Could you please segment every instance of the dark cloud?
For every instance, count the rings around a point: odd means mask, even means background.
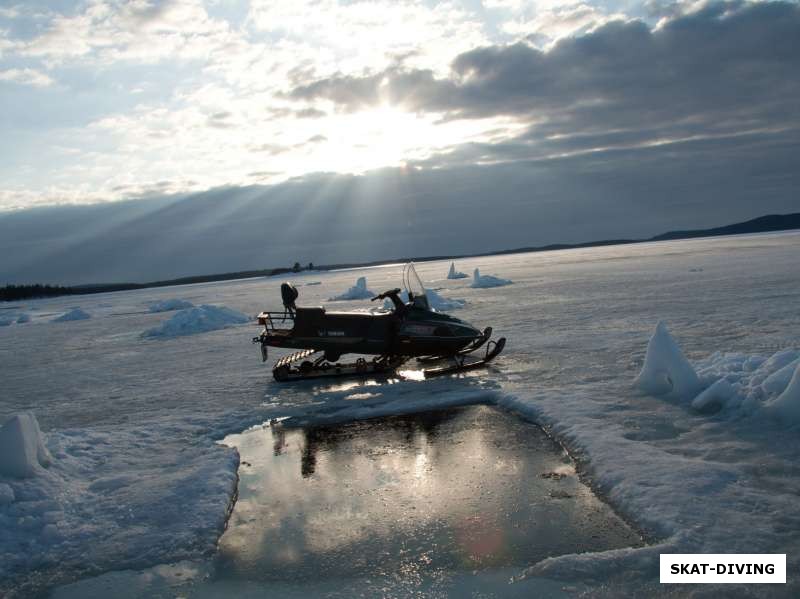
[[[341,110],[352,111],[384,101],[401,104],[413,111],[445,113],[446,118],[474,118],[509,115],[535,123],[529,137],[602,133],[615,130],[647,132],[651,139],[726,134],[762,128],[797,127],[800,119],[800,9],[796,4],[777,2],[752,4],[734,2],[711,5],[697,13],[676,18],[654,31],[640,21],[614,21],[584,36],[563,40],[547,53],[522,43],[480,48],[461,54],[453,61],[448,78],[436,78],[431,71],[395,68],[362,77],[340,76],[318,80],[292,89],[292,98],[311,100],[323,98],[335,102]]]
[[[312,261],[319,264],[443,254],[473,253],[521,246],[627,237],[646,237],[670,230],[718,226],[770,213],[796,212],[800,181],[800,139],[784,134],[778,142],[762,134],[721,139],[686,141],[676,145],[602,151],[526,161],[522,140],[487,149],[478,145],[461,147],[452,158],[437,157],[422,168],[384,169],[361,176],[316,174],[273,186],[232,187],[204,193],[98,205],[44,208],[0,215],[0,283],[44,281],[66,283],[131,280],[142,281],[196,274],[262,268]],[[480,165],[482,155],[502,156],[506,162]]]

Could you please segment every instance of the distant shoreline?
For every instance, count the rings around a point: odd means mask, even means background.
[[[309,270],[326,271],[377,266],[411,261],[424,262],[524,253],[542,252],[619,245],[625,245],[660,241],[784,231],[800,229],[800,212],[782,215],[767,215],[739,223],[708,229],[672,231],[646,239],[624,239],[604,240],[572,244],[554,244],[516,248],[483,253],[399,258],[367,262],[326,265],[316,265],[311,268],[276,268],[184,277],[169,280],[140,283],[110,283],[68,286],[42,284],[20,285],[8,285],[0,290],[0,301],[14,301],[71,295],[82,295],[212,282],[302,273]]]

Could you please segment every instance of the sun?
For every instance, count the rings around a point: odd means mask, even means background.
[[[424,158],[437,133],[433,124],[428,118],[423,118],[399,108],[386,105],[356,113],[344,115],[336,119],[329,136],[325,156],[327,170],[358,173],[377,168],[397,166],[411,159]]]

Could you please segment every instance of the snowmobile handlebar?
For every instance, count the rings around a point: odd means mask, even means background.
[[[381,300],[385,298],[399,295],[400,291],[400,288],[396,288],[391,290],[386,291],[372,298],[371,297],[371,301]]]
[[[392,302],[394,306],[395,314],[403,315],[407,309],[400,296],[401,289],[396,288],[384,292],[372,298],[372,301],[381,300],[388,297]]]

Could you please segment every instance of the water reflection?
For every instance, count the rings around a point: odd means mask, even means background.
[[[228,529],[221,539],[216,577],[284,582],[386,575],[409,584],[447,578],[451,572],[506,566],[525,566],[551,555],[635,545],[640,539],[578,480],[568,457],[538,428],[485,405],[366,421],[337,426],[296,429],[266,427],[228,438],[242,453],[240,495]]]

